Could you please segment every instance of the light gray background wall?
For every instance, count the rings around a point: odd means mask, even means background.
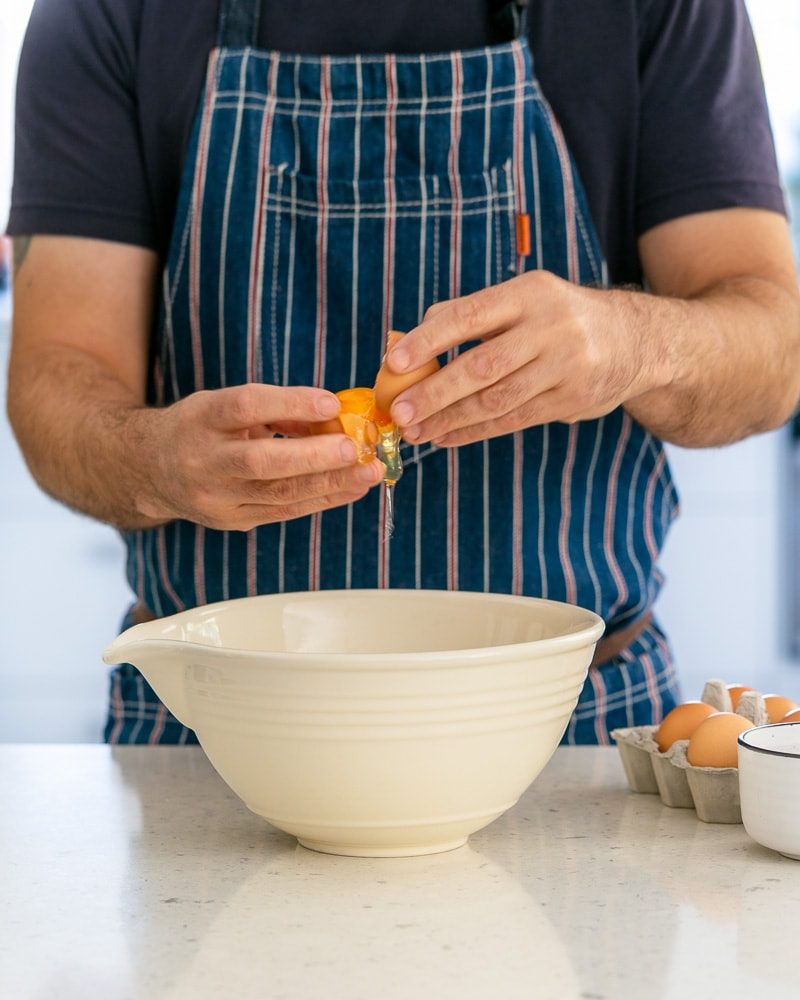
[[[98,740],[104,716],[106,674],[98,655],[113,633],[130,597],[123,575],[122,546],[114,532],[68,511],[41,494],[28,476],[4,417],[0,415],[0,741],[65,742]],[[704,679],[717,675],[800,697],[800,670],[785,657],[783,624],[787,551],[784,476],[788,467],[788,443],[782,431],[717,451],[690,452],[669,449],[684,512],[672,531],[662,563],[669,579],[657,610],[673,641],[688,697],[698,697]],[[795,0],[749,0],[760,45],[782,163],[788,169],[795,167],[800,109],[800,92],[796,85],[796,53],[800,32],[800,4]],[[15,53],[31,0],[4,0],[0,7],[0,220],[5,218],[10,167],[8,138]],[[5,370],[8,345],[9,300],[0,295],[0,372]]]

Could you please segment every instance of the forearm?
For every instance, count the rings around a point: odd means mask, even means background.
[[[800,298],[781,284],[758,278],[744,277],[726,280],[701,293],[685,299],[618,290],[607,293],[607,321],[620,324],[627,330],[641,361],[648,390],[626,401],[625,407],[638,422],[661,439],[687,447],[707,447],[731,443],[752,434],[772,430],[786,421],[795,409],[800,391]]]
[[[8,413],[21,449],[34,478],[44,491],[76,510],[124,529],[136,529],[160,523],[142,513],[139,505],[155,492],[151,476],[157,462],[157,443],[162,411],[145,407],[103,364],[84,352],[64,345],[39,346],[34,363],[13,354],[9,376]]]

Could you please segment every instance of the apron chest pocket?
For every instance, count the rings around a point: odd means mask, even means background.
[[[265,381],[288,385],[319,384],[334,391],[353,385],[372,384],[388,328],[407,330],[417,324],[430,304],[479,290],[512,277],[515,271],[515,203],[511,165],[510,160],[483,173],[459,176],[429,175],[354,180],[320,179],[293,172],[282,164],[268,168],[261,215],[263,220],[262,343]]]

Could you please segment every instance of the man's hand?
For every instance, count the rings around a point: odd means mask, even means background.
[[[336,415],[340,405],[334,394],[318,389],[249,385],[196,393],[160,410],[145,405],[145,386],[158,263],[155,253],[136,247],[86,239],[37,236],[31,240],[15,238],[14,329],[9,377],[8,412],[20,446],[37,483],[48,493],[78,510],[127,530],[151,526],[182,517],[217,529],[244,530],[269,521],[285,520],[359,499],[383,474],[380,464],[357,466],[354,447],[344,434],[275,439],[274,433],[303,435],[310,423]]]
[[[161,412],[150,487],[136,503],[143,514],[158,520],[181,518],[222,530],[248,530],[260,524],[288,520],[359,500],[382,479],[383,468],[376,458],[370,465],[358,465],[355,445],[345,434],[274,438],[274,433],[293,431],[302,433],[310,423],[335,416],[341,407],[334,394],[311,388],[285,388],[253,384],[193,394]]]
[[[445,368],[396,397],[391,414],[409,441],[458,445],[553,421],[571,422],[602,416],[621,404],[655,435],[684,446],[714,446],[780,426],[791,415],[800,394],[800,302],[786,221],[775,213],[748,209],[730,209],[685,217],[656,227],[640,239],[640,254],[653,293],[578,287],[545,272],[531,272],[475,294],[434,306],[386,360],[396,372],[418,368],[431,358],[467,341],[482,342],[453,359]]]
[[[567,282],[545,271],[532,271],[476,294],[432,306],[414,334],[414,348],[404,342],[415,368],[420,357],[437,355],[465,341],[480,340],[480,344],[454,358],[439,372],[430,376],[395,401],[391,413],[409,441],[433,440],[442,445],[459,445],[554,421],[572,422],[603,416],[627,400],[658,386],[660,376],[654,352],[616,322],[608,295]],[[391,367],[398,368],[397,350],[388,355]]]

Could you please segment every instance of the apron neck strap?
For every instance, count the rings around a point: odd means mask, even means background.
[[[261,4],[260,0],[220,0],[218,31],[218,46],[222,48],[240,48],[253,46],[257,45]]]
[[[527,34],[528,22],[528,9],[530,0],[501,0],[495,9],[494,20],[496,28],[502,41],[515,40],[523,37]]]
[[[218,46],[224,48],[239,48],[257,45],[261,4],[261,0],[220,0],[218,31]],[[514,39],[525,36],[527,29],[527,19],[529,0],[508,0],[500,6],[495,19],[507,35]]]

